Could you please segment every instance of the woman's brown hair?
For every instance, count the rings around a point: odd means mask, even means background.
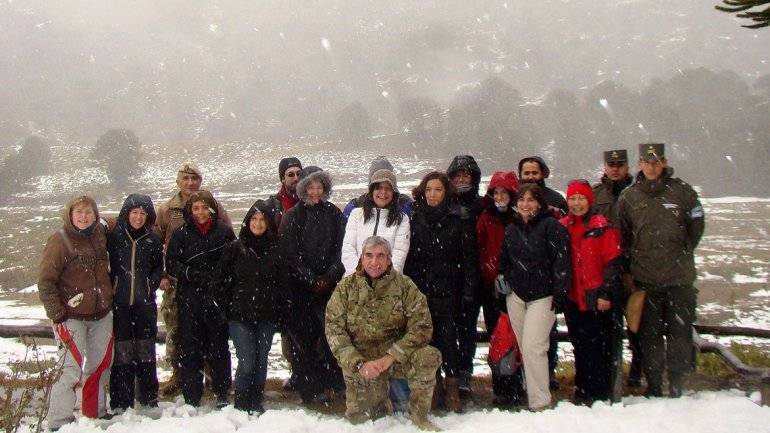
[[[425,192],[428,182],[432,180],[440,180],[444,186],[446,194],[444,202],[455,199],[457,195],[457,191],[454,185],[445,173],[436,171],[433,171],[424,176],[419,185],[412,190],[412,194],[415,201],[425,204],[426,203],[425,196]]]

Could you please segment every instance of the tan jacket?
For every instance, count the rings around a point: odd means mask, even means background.
[[[186,204],[182,199],[180,192],[176,192],[178,193],[159,207],[157,214],[157,218],[154,230],[155,234],[160,238],[165,250],[174,230],[184,224],[183,210]],[[218,220],[225,224],[227,227],[232,228],[232,224],[229,215],[217,199],[217,208]]]
[[[97,205],[90,197],[81,196],[71,200],[65,207],[62,215],[64,222],[63,227],[51,235],[47,241],[40,264],[38,282],[39,296],[49,318],[56,322],[62,321],[64,317],[86,320],[96,320],[105,316],[112,308],[113,289],[110,285],[108,255],[106,245],[106,229],[98,222],[94,231],[89,235],[78,233],[73,226],[70,217],[70,210],[76,203],[89,202],[96,211],[96,217],[99,221]]]

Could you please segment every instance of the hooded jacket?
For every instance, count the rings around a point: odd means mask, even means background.
[[[470,173],[472,181],[470,190],[463,192],[458,192],[457,202],[464,207],[475,224],[483,210],[479,195],[479,187],[481,179],[481,170],[473,156],[469,155],[456,155],[453,159],[447,169],[446,174],[451,180],[458,170],[465,170]]]
[[[227,319],[256,327],[257,323],[276,320],[278,311],[280,267],[281,260],[278,253],[277,227],[269,206],[264,200],[257,200],[249,210],[244,218],[239,235],[239,239],[231,242],[225,247],[210,284],[210,291],[215,294],[218,306],[224,311]],[[258,210],[264,215],[268,230],[260,236],[255,236],[249,228],[250,220]]]
[[[110,276],[114,290],[114,304],[119,307],[128,307],[134,305],[146,305],[155,303],[155,292],[159,285],[163,270],[163,252],[160,240],[152,231],[156,216],[153,204],[149,195],[131,194],[126,199],[121,209],[115,226],[108,236],[107,243],[110,260]],[[147,218],[143,227],[132,237],[132,228],[127,219],[130,212],[135,208],[140,208],[147,212]]]
[[[620,232],[611,226],[608,220],[594,208],[586,214],[578,218],[572,213],[559,221],[567,228],[570,236],[572,269],[573,273],[567,299],[577,303],[580,311],[591,311],[596,310],[598,299],[612,301],[614,291],[620,290],[623,261],[623,256],[620,244]]]
[[[519,186],[519,182],[514,172],[495,172],[492,177],[485,196],[481,201],[484,209],[476,225],[476,231],[479,254],[479,261],[482,280],[485,287],[493,287],[498,271],[500,250],[503,242],[506,226],[513,221],[515,214],[513,209]],[[493,196],[496,187],[502,187],[509,191],[511,198],[507,212],[502,212],[495,207]]]
[[[345,272],[341,259],[343,232],[341,212],[334,204],[328,201],[332,188],[332,180],[328,173],[321,171],[316,171],[299,181],[297,191],[300,201],[285,214],[280,229],[280,244],[281,254],[287,266],[288,279],[294,290],[292,294],[316,303],[327,303],[331,291],[320,295],[310,292],[310,288],[315,284],[318,277],[322,276],[335,283],[339,281]],[[320,202],[314,206],[306,190],[312,181],[321,182],[324,186],[324,192]]]
[[[690,285],[696,280],[694,252],[703,234],[705,226],[705,215],[697,194],[689,184],[673,176],[674,170],[670,167],[666,167],[661,177],[650,181],[639,171],[636,182],[622,193],[617,204],[618,224],[621,231],[623,248],[630,259],[630,269],[634,280],[649,290],[660,290],[667,286]]]
[[[169,242],[166,254],[166,269],[170,277],[177,281],[177,296],[191,297],[207,293],[208,285],[225,246],[236,238],[232,229],[218,220],[218,213],[212,212],[211,216],[213,222],[211,227],[205,235],[197,228],[193,220],[191,198],[185,206],[184,211],[185,223],[174,231]],[[217,209],[216,202],[208,191],[199,191],[209,203],[210,209]]]
[[[185,221],[184,212],[187,203],[182,201],[181,192],[177,192],[171,199],[161,205],[158,210],[156,223],[153,229],[165,247],[167,248],[174,230],[183,225]],[[217,205],[216,210],[218,220],[228,227],[231,227],[231,221],[229,215],[220,203],[216,201]]]
[[[42,256],[38,279],[39,296],[49,319],[55,322],[60,322],[69,318],[84,320],[99,320],[111,311],[113,293],[109,280],[109,265],[105,229],[99,222],[98,208],[94,200],[87,196],[78,196],[69,201],[62,211],[63,227],[48,237]],[[95,211],[96,225],[90,234],[79,233],[73,225],[70,214],[73,207],[81,203],[90,204]]]
[[[445,204],[438,208],[430,208],[422,199],[414,202],[414,210],[411,222],[411,232],[410,249],[406,261],[404,273],[412,279],[420,290],[427,297],[432,315],[454,316],[458,313],[461,299],[466,298],[476,299],[480,279],[478,267],[478,251],[475,236],[474,224],[467,212],[456,204]]]
[[[533,160],[539,163],[543,175],[543,179],[537,182],[543,189],[546,203],[555,211],[559,218],[566,216],[569,211],[565,198],[558,192],[546,186],[545,178],[546,179],[550,177],[550,169],[542,158],[537,156],[524,158],[518,162],[518,172],[520,177],[524,162],[529,160]],[[526,181],[521,180],[521,183],[525,183]]]
[[[572,276],[569,245],[569,236],[565,228],[553,215],[551,209],[543,208],[526,223],[519,215],[506,227],[504,240],[501,248],[498,273],[502,274],[517,296],[527,303],[553,295],[556,305],[564,302]]]

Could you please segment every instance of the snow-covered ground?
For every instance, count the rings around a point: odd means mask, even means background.
[[[435,424],[446,431],[477,433],[543,432],[596,433],[649,433],[653,432],[680,433],[770,432],[770,408],[758,405],[759,395],[748,397],[737,391],[701,392],[675,400],[661,398],[648,400],[642,397],[629,397],[614,405],[599,403],[590,408],[563,402],[553,409],[537,413],[501,411],[497,409],[430,417]],[[63,427],[59,432],[68,433],[112,432],[116,433],[140,431],[144,433],[219,433],[237,432],[349,433],[418,432],[408,419],[400,415],[388,417],[354,426],[340,416],[325,415],[306,409],[271,409],[269,405],[263,416],[255,417],[235,410],[230,406],[220,411],[204,407],[197,409],[184,405],[180,398],[175,402],[163,402],[160,407],[149,412],[131,410],[107,422],[81,418],[75,423]]]

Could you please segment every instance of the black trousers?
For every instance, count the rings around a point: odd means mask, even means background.
[[[480,291],[479,298],[479,302],[471,304],[463,304],[458,319],[457,328],[459,347],[459,370],[472,373],[478,338],[477,325],[478,317],[483,307],[483,319],[488,330],[493,330],[496,325],[500,310],[499,303],[494,294],[494,288],[485,288]]]
[[[177,298],[179,314],[178,330],[183,382],[182,386],[185,402],[194,406],[199,405],[203,394],[204,366],[204,358],[210,367],[212,390],[218,395],[225,393],[230,389],[232,381],[231,374],[231,358],[228,341],[229,337],[228,326],[223,317],[219,315],[209,307],[204,307],[202,296],[195,294],[187,296],[177,291]]]
[[[113,329],[115,340],[115,355],[110,377],[110,405],[112,409],[126,409],[134,406],[135,394],[135,383],[138,383],[139,395],[135,398],[143,405],[157,404],[158,395],[158,381],[156,367],[155,339],[157,335],[157,307],[155,303],[144,305],[136,305],[128,307],[113,306]]]
[[[294,357],[293,372],[297,380],[296,385],[303,401],[308,401],[326,389],[341,390],[345,389],[342,372],[328,345],[325,335],[325,305],[312,303],[306,300],[294,298],[288,303],[284,311],[284,322],[287,335],[290,339]]]
[[[577,303],[568,300],[565,304],[565,317],[569,332],[570,339],[574,348],[576,397],[587,400],[605,400],[609,398],[611,373],[613,369],[612,362],[612,311],[580,311]]]

